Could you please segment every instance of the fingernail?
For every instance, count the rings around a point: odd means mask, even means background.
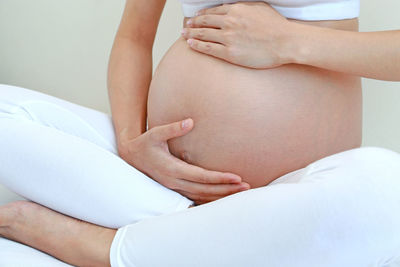
[[[198,16],[202,13],[199,11],[198,11],[194,14],[197,16]]]
[[[192,45],[193,41],[192,39],[188,39],[187,42],[189,45]]]
[[[184,129],[188,128],[190,121],[190,119],[184,119],[186,120],[182,121],[181,125],[182,129]]]
[[[181,30],[181,35],[184,35],[186,32],[186,30],[184,29]]]
[[[193,22],[192,19],[188,19],[187,21],[187,25],[190,25],[188,26],[192,25]]]

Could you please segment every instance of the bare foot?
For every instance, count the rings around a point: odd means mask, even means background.
[[[74,265],[85,266],[109,266],[109,250],[113,239],[115,235],[116,230],[98,226],[66,216],[35,203],[26,201],[20,201],[8,204],[0,208],[0,228],[1,226],[0,235],[43,251],[59,259]]]

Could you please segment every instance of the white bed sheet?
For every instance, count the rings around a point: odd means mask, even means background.
[[[28,246],[2,238],[0,238],[0,266],[3,267],[66,267],[71,267],[71,265],[62,262],[49,255],[34,249]]]

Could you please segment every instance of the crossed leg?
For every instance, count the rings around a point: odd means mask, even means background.
[[[111,244],[109,238],[103,248],[110,251],[110,259],[113,266],[223,266],[316,267],[391,266],[400,254],[400,215],[397,211],[400,207],[400,154],[383,149],[377,148],[360,148],[339,153],[317,161],[302,169],[279,178],[268,186],[240,193],[191,209],[185,208],[178,212],[167,212],[160,216],[144,216],[135,223],[127,224],[117,219],[122,225],[115,234]],[[103,234],[96,234],[87,239],[101,242]],[[5,145],[14,140],[10,136],[19,136],[17,130],[11,133]],[[15,239],[29,240],[29,232],[25,237],[22,229],[20,237]],[[46,251],[67,261],[58,254],[62,249],[55,251]],[[98,216],[86,214],[89,220],[97,220]],[[52,238],[44,235],[41,241],[46,242]],[[81,253],[78,246],[72,248],[75,253]],[[39,151],[43,148],[42,144],[33,151]],[[69,203],[75,210],[81,207]],[[22,156],[24,160],[34,160],[29,157]],[[84,227],[78,220],[77,228]],[[0,132],[7,132],[8,128],[4,127]],[[30,146],[30,142],[24,142],[23,146]],[[99,229],[104,229],[99,226],[90,225]],[[57,227],[54,231],[64,231]],[[40,217],[54,216],[49,214]],[[64,185],[62,180],[57,182]],[[121,216],[126,217],[122,211]]]
[[[37,92],[13,86],[0,85],[0,183],[25,198],[75,218],[107,227],[116,228],[150,217],[185,209],[192,204],[190,200],[173,191],[166,188],[128,164],[117,155],[114,132],[110,117],[106,114]],[[5,240],[1,239],[0,244],[5,244],[0,251],[10,253]],[[39,253],[32,251],[32,262]],[[0,257],[1,262],[10,257]],[[10,242],[10,247],[18,247]],[[26,252],[27,248],[20,246]],[[9,262],[8,265],[16,265]]]
[[[0,86],[0,183],[23,197],[67,215],[99,225],[116,228],[147,218],[188,208],[192,202],[181,195],[159,184],[127,163],[116,155],[115,140],[110,117],[103,113],[76,105],[44,94],[21,88],[9,86]]]
[[[37,238],[40,242],[30,244],[66,261],[83,266],[87,263],[103,266],[98,260],[107,258],[110,250],[110,260],[113,266],[216,266],[323,267],[397,267],[400,259],[400,215],[397,211],[400,207],[400,154],[384,149],[378,148],[361,148],[347,151],[330,156],[315,162],[306,167],[279,178],[268,186],[240,193],[194,208],[170,214],[145,219],[137,223],[125,226],[111,233],[101,227],[76,221],[69,227],[71,219],[42,207],[30,207],[26,213],[31,220],[23,220],[15,238],[24,241]],[[69,253],[65,253],[59,242],[69,244],[76,242],[82,245],[72,246]],[[47,235],[46,225],[53,226],[51,235]],[[104,245],[91,251],[91,243]],[[33,233],[28,230],[32,226],[40,231]],[[67,235],[63,234],[66,229],[73,234]],[[37,227],[31,221],[40,221]],[[29,212],[42,208],[41,212]],[[41,232],[45,237],[40,238]]]

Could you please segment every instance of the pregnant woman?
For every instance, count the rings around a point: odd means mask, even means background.
[[[181,37],[169,49],[152,76],[151,58],[153,41],[165,1],[128,0],[111,55],[109,71],[109,90],[113,121],[105,114],[26,89],[8,86],[0,86],[0,182],[33,202],[19,202],[0,207],[0,235],[20,243],[0,239],[0,265],[9,266],[99,266],[266,266],[390,266],[400,255],[400,188],[400,154],[382,148],[361,148],[361,77],[400,81],[400,31],[365,33],[358,33],[359,2],[355,0],[306,1],[272,0],[263,2],[201,1],[182,0],[185,19]]]

